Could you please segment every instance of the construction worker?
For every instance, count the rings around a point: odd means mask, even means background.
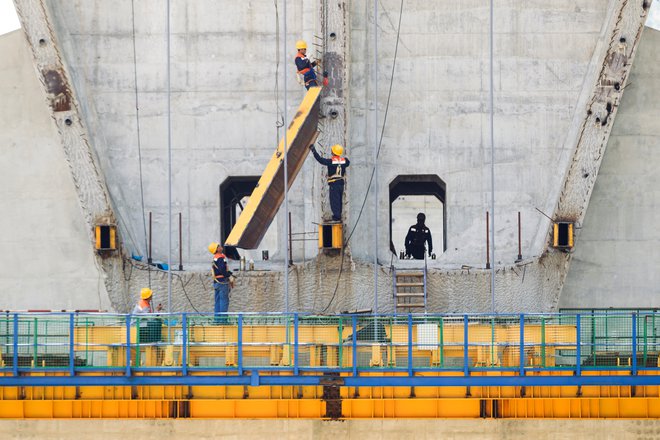
[[[318,87],[318,83],[316,73],[314,69],[317,65],[318,61],[310,62],[306,55],[307,49],[307,43],[303,40],[298,40],[296,43],[296,48],[298,52],[295,58],[295,62],[298,74],[303,76],[304,84],[307,90],[311,87]]]
[[[427,241],[429,246],[428,251],[428,255],[431,256],[432,252],[432,239],[430,230],[425,225],[425,214],[420,212],[417,216],[417,223],[410,227],[405,239],[405,244],[406,256],[411,256],[415,259],[424,259],[426,247],[425,246]]]
[[[162,340],[162,319],[155,317],[135,317],[132,323],[138,325],[137,340],[137,344],[148,344],[157,343]],[[154,309],[152,305],[153,291],[146,287],[141,289],[139,303],[133,308],[132,315],[140,315],[151,314],[162,310],[161,303]],[[150,363],[158,364],[157,360],[160,353],[158,347],[150,347],[152,355],[148,357],[150,360],[141,357],[142,350],[138,347],[131,354],[132,361],[141,364],[145,361],[147,366],[154,366]]]
[[[223,248],[218,242],[213,242],[208,247],[209,252],[213,254],[212,270],[214,291],[214,309],[215,317],[214,321],[217,323],[226,323],[226,317],[220,317],[220,314],[227,312],[229,304],[230,280],[232,273],[228,270],[226,258],[223,252]]]
[[[331,159],[324,158],[318,154],[313,144],[309,147],[312,152],[316,160],[321,164],[327,166],[327,179],[329,187],[329,196],[332,213],[332,220],[339,223],[342,219],[342,213],[345,172],[346,168],[350,165],[350,160],[342,155],[344,150],[341,145],[337,144],[331,147],[332,155]]]
[[[154,313],[154,310],[152,306],[153,292],[150,288],[145,287],[141,289],[140,297],[141,295],[139,302],[135,306],[131,314],[145,314]],[[162,311],[162,305],[159,303],[155,310],[157,312]]]

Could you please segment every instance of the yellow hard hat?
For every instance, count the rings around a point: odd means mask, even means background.
[[[335,144],[337,145],[333,145],[331,148],[332,153],[337,156],[341,156],[342,155],[344,150],[342,146],[340,144]]]
[[[151,289],[146,287],[141,289],[141,298],[143,299],[147,299],[151,298],[153,293]]]
[[[301,49],[307,49],[307,43],[303,40],[298,40],[296,43],[296,49],[300,50]]]
[[[209,244],[208,249],[210,253],[215,254],[220,244],[216,242],[211,242],[213,243]]]

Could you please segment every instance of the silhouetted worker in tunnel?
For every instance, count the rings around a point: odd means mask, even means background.
[[[339,223],[342,219],[342,212],[345,172],[346,168],[350,165],[349,159],[342,156],[344,150],[342,146],[338,144],[331,147],[332,155],[331,160],[320,156],[312,143],[309,147],[317,161],[321,164],[327,166],[327,180],[329,187],[329,196],[332,213],[332,220]]]
[[[405,250],[407,256],[411,256],[415,259],[424,259],[424,255],[426,250],[426,242],[428,242],[428,255],[431,256],[432,252],[432,239],[430,230],[425,226],[425,214],[420,212],[417,216],[417,223],[409,228],[408,232],[405,239]]]

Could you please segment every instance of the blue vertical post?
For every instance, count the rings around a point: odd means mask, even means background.
[[[354,314],[352,317],[352,358],[353,376],[357,376],[357,342],[356,335],[357,323],[357,319]]]
[[[520,332],[519,359],[520,363],[519,368],[519,375],[524,377],[525,373],[524,365],[525,367],[525,349],[524,345],[525,341],[524,336],[524,315],[520,313],[520,320],[519,318],[520,326]]]
[[[243,374],[243,352],[242,348],[243,328],[243,315],[239,313],[237,319],[238,327],[237,340],[238,362],[238,374],[239,376]]]
[[[74,331],[75,333],[74,324],[74,314],[70,312],[69,319],[69,330],[70,334],[69,341],[69,375],[74,377],[75,373],[75,361],[74,338]]]
[[[298,345],[299,325],[298,314],[294,312],[294,374],[296,377],[299,373],[298,356],[298,351],[299,346]]]
[[[131,376],[131,367],[130,363],[131,359],[131,343],[130,339],[131,319],[131,315],[125,315],[126,337],[126,357],[125,376]],[[138,357],[136,354],[136,360]]]
[[[182,313],[182,344],[181,348],[182,370],[182,375],[185,376],[188,374],[188,369],[187,365],[188,361],[188,332],[187,317],[187,313]]]
[[[413,377],[413,342],[412,344],[413,338],[413,325],[412,316],[409,312],[408,317],[408,375]]]
[[[576,317],[576,373],[577,377],[581,375],[581,318],[579,314],[577,314]]]
[[[633,312],[632,317],[632,375],[637,375],[637,366],[638,368],[637,361],[637,314]]]
[[[464,360],[463,358],[464,366],[464,374],[465,376],[469,376],[469,370],[468,359],[469,361],[468,352],[468,315],[464,315]]]
[[[18,322],[18,314],[14,314],[13,325],[13,375],[18,377],[18,327],[19,329]]]

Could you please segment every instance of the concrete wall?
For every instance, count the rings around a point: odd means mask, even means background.
[[[437,174],[447,185],[447,250],[437,262],[440,267],[483,266],[486,260],[485,215],[490,208],[491,168],[489,113],[489,5],[479,0],[435,2],[412,0],[405,3],[391,99],[379,161],[380,170],[378,218],[388,219],[388,185],[398,174]],[[551,213],[556,202],[555,188],[560,184],[571,153],[564,145],[599,35],[605,20],[608,3],[601,0],[557,1],[495,1],[494,93],[495,105],[495,240],[497,264],[513,263],[517,255],[517,212],[522,211],[522,249],[525,257],[541,255],[549,221],[535,209]],[[350,134],[352,159],[351,222],[362,204],[371,168],[374,142],[373,99],[375,84],[373,70],[373,4],[369,2],[351,2],[351,109]],[[395,48],[400,1],[380,1],[378,21],[378,102],[379,128],[385,113]],[[372,255],[374,207],[371,194],[351,246],[358,258]],[[379,258],[389,261],[387,229],[379,228]]]
[[[66,159],[35,70],[32,56],[21,29],[0,37],[0,95],[5,103],[12,103],[0,107],[2,159],[0,163],[0,204],[3,208],[0,218],[0,250],[0,291],[2,295],[1,309],[109,309],[109,303],[101,272],[96,266],[86,224],[83,217]]]
[[[276,26],[276,8],[271,0],[232,3],[208,1],[172,2],[172,85],[173,210],[184,214],[184,261],[204,263],[206,243],[219,235],[218,186],[228,175],[259,175],[276,145],[278,110],[283,105],[281,71],[289,68],[288,120],[304,92],[293,79],[292,50],[277,64],[283,36]],[[447,184],[448,250],[437,263],[438,267],[483,264],[485,259],[484,225],[490,190],[490,155],[488,133],[488,9],[479,1],[444,3],[441,7],[414,0],[405,6],[391,102],[380,158],[379,217],[385,225],[389,218],[388,183],[399,174],[438,174]],[[516,211],[523,211],[523,254],[540,256],[547,220],[534,209],[549,211],[554,201],[547,189],[558,185],[568,156],[562,146],[605,15],[606,3],[598,0],[550,2],[501,2],[496,5],[496,223],[496,259],[506,265],[517,256]],[[140,204],[131,2],[49,2],[57,33],[64,50],[94,143],[130,248],[144,254],[144,228]],[[166,71],[165,10],[159,2],[145,1],[135,6],[137,72],[145,209],[154,213],[154,257],[165,260],[167,241],[167,139],[165,77]],[[368,2],[348,2],[350,26],[349,109],[347,154],[353,159],[349,179],[347,223],[352,230],[364,198],[371,169],[374,137],[373,114],[373,16]],[[324,185],[319,167],[309,160],[292,191],[290,207],[296,231],[311,230],[320,213],[319,199]],[[383,1],[379,11],[379,120],[383,119],[394,51],[399,1]],[[288,3],[288,40],[291,44],[302,35],[311,43],[318,28],[318,1],[300,0]],[[373,261],[373,203],[369,199],[351,244],[353,257]],[[389,231],[379,227],[379,258],[389,260]],[[314,252],[310,243],[307,257]],[[283,227],[281,215],[276,226]]]
[[[488,104],[488,8],[476,0],[432,6],[422,1],[408,1],[402,17],[401,38],[379,165],[377,210],[371,192],[361,214],[373,163],[376,128],[373,119],[373,7],[364,2],[343,3],[348,30],[347,155],[352,159],[347,190],[347,233],[352,236],[333,310],[360,308],[373,302],[373,271],[374,235],[374,214],[378,212],[378,255],[381,265],[390,264],[388,184],[399,174],[437,174],[447,185],[447,252],[431,263],[429,311],[489,311],[491,306],[489,272],[485,271],[485,212],[490,209],[490,150]],[[305,90],[295,83],[291,51],[282,59],[282,32],[275,22],[283,7],[268,0],[228,3],[205,0],[194,2],[172,1],[172,81],[173,213],[184,213],[183,250],[185,268],[203,271],[176,274],[173,310],[190,310],[189,293],[203,301],[197,306],[209,310],[206,245],[219,237],[219,185],[228,176],[259,175],[276,145],[283,104],[282,69],[289,69],[287,121],[293,114]],[[602,38],[608,3],[596,0],[550,2],[496,2],[495,71],[495,233],[498,311],[542,311],[554,308],[565,260],[560,256],[541,257],[549,221],[535,209],[551,212],[571,153],[565,145],[584,91],[598,38]],[[80,0],[68,2],[46,1],[100,165],[107,182],[128,253],[146,254],[144,212],[154,211],[153,257],[157,260],[167,260],[167,124],[165,10],[159,1],[138,2],[133,15],[130,0],[112,3]],[[309,159],[290,193],[294,232],[314,231],[327,195],[320,167]],[[340,262],[322,258],[293,270],[298,305],[293,310],[322,310],[334,293]],[[283,310],[282,272],[246,274],[234,294],[231,310]],[[399,1],[387,0],[379,3],[378,134],[385,114],[395,43]],[[288,2],[288,43],[302,37],[312,43],[319,28],[317,0]],[[150,281],[146,272],[125,273],[128,295],[116,294],[112,301],[118,311],[129,309],[133,294]],[[379,311],[391,311],[391,273],[379,268]],[[294,261],[308,260],[316,255],[315,242],[294,245]],[[518,253],[516,212],[523,217],[523,264],[513,265]],[[271,226],[278,229],[279,250],[283,248],[283,212]],[[160,273],[152,280],[159,295],[166,289]],[[173,230],[173,257],[176,264],[178,233]],[[140,170],[143,176],[144,210],[141,201]],[[281,251],[270,249],[273,259],[281,258]],[[135,23],[135,60],[133,50],[133,19]],[[136,90],[139,103],[139,121],[136,112]]]
[[[305,91],[294,79],[294,42],[303,36],[312,44],[318,3],[311,0],[288,2],[288,50],[286,59],[282,58],[282,29],[277,28],[276,16],[282,17],[282,3],[276,7],[272,0],[255,0],[244,2],[220,2],[213,0],[202,0],[194,2],[172,1],[171,28],[172,208],[175,215],[183,213],[183,257],[186,264],[206,263],[208,242],[220,239],[219,185],[229,176],[252,176],[261,174],[276,147],[280,133],[277,127],[283,117],[283,96],[282,69],[288,69],[288,120],[292,118]],[[60,43],[63,49],[99,160],[107,181],[128,249],[139,255],[146,255],[145,231],[141,201],[139,152],[142,157],[144,211],[153,211],[153,256],[155,260],[167,261],[168,199],[167,153],[168,138],[166,77],[167,65],[165,4],[155,0],[136,2],[134,15],[129,0],[114,2],[78,0],[70,2],[47,1]],[[294,213],[293,231],[315,230],[312,221],[318,221],[319,166],[310,162],[304,168],[291,192],[290,210]],[[284,218],[281,212],[270,227],[282,230],[279,240],[283,244]],[[173,258],[178,259],[178,232],[173,232]],[[136,87],[139,102],[140,148],[138,152],[138,120],[136,116]],[[316,216],[308,218],[305,213],[310,203]],[[270,249],[271,258],[282,258],[277,249]],[[133,48],[133,17],[135,21],[135,64]],[[309,253],[316,246],[310,242]]]
[[[345,439],[378,440],[408,438],[431,439],[443,438],[456,439],[512,440],[516,439],[525,440],[531,438],[567,439],[614,438],[625,440],[657,438],[660,431],[660,423],[656,420],[440,420],[417,419],[413,420],[352,420],[342,421],[296,420],[179,420],[172,420],[111,420],[0,420],[0,436],[7,438],[69,439],[73,436],[79,439],[109,440],[124,437],[129,433],[130,438],[137,440],[159,438],[164,440],[233,438],[250,439],[262,439],[276,434],[280,439]]]
[[[660,32],[647,27],[642,36],[627,88],[621,103],[584,222],[560,302],[560,307],[658,307],[660,295],[660,228],[660,172],[657,165],[660,161],[659,137],[660,103]]]

